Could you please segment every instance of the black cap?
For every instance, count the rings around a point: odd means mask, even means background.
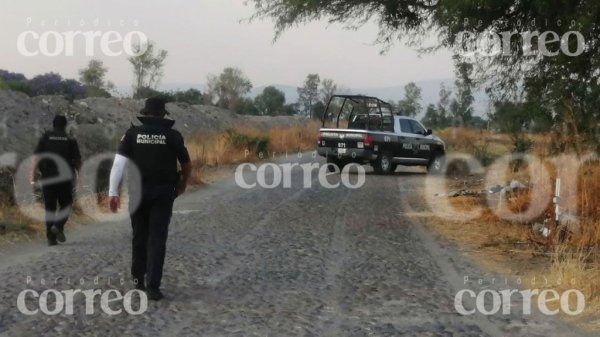
[[[160,116],[168,115],[170,114],[165,108],[166,103],[164,99],[160,97],[151,97],[146,100],[144,108],[139,113],[143,115]]]
[[[66,128],[67,122],[67,120],[65,116],[60,115],[56,115],[53,120],[53,127],[55,128],[62,129]]]

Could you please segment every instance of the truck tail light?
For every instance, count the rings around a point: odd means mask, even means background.
[[[317,138],[317,145],[320,145],[321,143],[322,137],[320,133]]]
[[[371,136],[367,134],[367,135],[364,136],[364,141],[365,147],[373,146],[372,145],[373,141]]]

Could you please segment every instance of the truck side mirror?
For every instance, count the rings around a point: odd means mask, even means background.
[[[426,132],[426,136],[432,135],[433,133],[434,132],[430,129],[427,129]]]

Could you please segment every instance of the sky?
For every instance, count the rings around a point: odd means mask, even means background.
[[[315,22],[286,31],[275,43],[273,23],[269,20],[247,22],[254,9],[243,0],[143,0],[124,1],[110,0],[97,1],[75,0],[0,0],[0,41],[3,46],[0,50],[0,69],[23,73],[29,77],[51,71],[57,72],[66,78],[78,78],[78,70],[93,58],[102,60],[109,70],[107,78],[119,86],[131,85],[133,76],[126,55],[108,56],[101,52],[98,39],[93,45],[94,56],[85,56],[85,40],[75,39],[73,56],[60,55],[56,56],[24,56],[17,47],[19,36],[30,30],[38,34],[53,32],[60,34],[71,31],[116,31],[123,36],[132,31],[141,31],[160,48],[168,51],[162,84],[203,84],[208,74],[216,74],[229,65],[238,67],[250,78],[255,87],[274,84],[287,85],[300,85],[309,73],[318,73],[323,78],[331,78],[347,88],[360,88],[398,86],[410,82],[454,78],[451,56],[447,50],[421,56],[412,48],[397,42],[385,55],[379,55],[382,47],[374,44],[378,27],[371,22],[358,30],[346,30],[342,25],[330,25],[325,22]],[[29,36],[25,40],[28,51],[42,50],[39,41]],[[55,46],[51,42],[50,51]]]

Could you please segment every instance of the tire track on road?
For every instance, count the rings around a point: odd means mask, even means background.
[[[323,316],[319,317],[321,321],[318,328],[320,336],[335,336],[339,333],[343,320],[348,318],[343,313],[342,307],[339,303],[339,299],[342,295],[342,289],[340,279],[343,274],[343,269],[345,262],[348,257],[347,249],[346,228],[345,215],[347,211],[349,197],[351,191],[347,190],[341,201],[335,204],[340,205],[336,211],[336,215],[332,230],[330,248],[325,275],[325,282],[327,290],[327,295],[324,300],[330,304],[323,308]]]
[[[205,285],[212,287],[216,286],[224,279],[234,274],[235,271],[245,264],[246,256],[242,253],[249,251],[253,243],[253,239],[260,236],[261,232],[265,231],[265,226],[270,223],[277,214],[282,206],[299,198],[307,190],[301,189],[288,198],[279,202],[267,213],[266,213],[258,223],[242,237],[236,242],[235,247],[236,251],[239,255],[236,254],[236,258],[227,262],[228,266],[227,268],[216,272],[217,273],[212,274],[210,278],[206,279]]]

